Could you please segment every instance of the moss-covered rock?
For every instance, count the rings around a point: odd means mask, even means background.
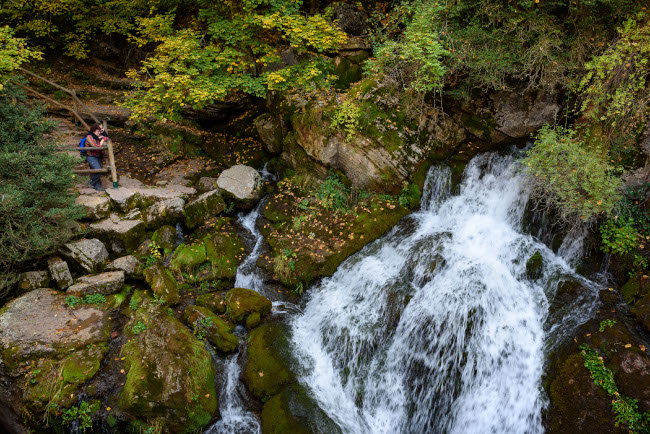
[[[540,252],[536,251],[526,262],[526,274],[529,279],[536,279],[540,276],[541,272],[541,268],[543,264],[543,258]]]
[[[631,304],[637,299],[641,298],[647,294],[650,290],[650,280],[648,277],[640,276],[635,276],[627,281],[621,288],[620,291],[626,303]]]
[[[201,295],[196,298],[196,305],[198,306],[205,307],[217,314],[226,314],[226,298],[224,293],[214,292]]]
[[[284,386],[295,380],[295,375],[291,372],[288,362],[289,353],[288,342],[288,330],[286,326],[278,323],[267,323],[256,328],[249,334],[248,359],[244,374],[244,378],[250,392],[256,397],[262,399],[279,393]]]
[[[282,392],[274,396],[265,403],[262,412],[262,430],[263,434],[312,433],[341,433],[340,429],[318,406],[303,387],[298,384],[294,384],[284,388]]]
[[[203,242],[205,246],[206,256],[211,265],[212,276],[213,280],[224,279],[230,280],[235,278],[237,267],[244,258],[245,249],[243,241],[237,234],[234,227],[229,220],[219,227],[208,231],[204,231]]]
[[[230,332],[230,327],[223,320],[207,308],[198,306],[190,306],[185,310],[183,318],[186,324],[194,329],[196,334],[202,334],[219,350],[227,353],[233,352],[238,348],[239,342],[236,336]]]
[[[169,255],[173,251],[177,236],[177,230],[172,226],[168,225],[164,225],[155,231],[151,237],[151,241],[155,242],[158,247],[163,249],[164,255]]]
[[[186,226],[191,229],[200,226],[208,220],[222,212],[226,208],[226,204],[223,198],[222,198],[220,190],[213,190],[199,196],[198,198],[186,205],[183,211],[184,219]]]
[[[650,331],[650,292],[636,302],[630,310],[638,322],[644,326],[646,330]]]
[[[248,316],[253,313],[257,313],[261,316],[268,314],[272,308],[272,304],[270,300],[255,291],[243,288],[232,288],[226,295],[226,300],[227,314],[233,321],[238,322],[245,321]]]
[[[178,286],[176,280],[169,271],[162,264],[158,263],[144,269],[144,275],[145,279],[156,296],[163,300],[165,304],[174,305],[180,302],[180,298],[178,290]]]
[[[246,325],[249,330],[253,329],[259,325],[261,321],[261,317],[260,313],[256,312],[255,312],[251,314],[246,318]]]
[[[205,245],[201,242],[194,242],[190,244],[186,243],[179,245],[172,255],[169,265],[171,270],[176,273],[180,273],[182,271],[191,271],[207,260]]]
[[[214,382],[215,372],[210,354],[202,341],[197,340],[185,326],[167,312],[165,308],[145,297],[133,317],[125,327],[129,340],[122,348],[125,368],[127,372],[123,390],[118,400],[121,410],[138,419],[150,421],[163,419],[166,431],[174,432],[194,432],[206,426],[212,418],[217,408],[217,393]]]

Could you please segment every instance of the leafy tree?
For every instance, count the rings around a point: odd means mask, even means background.
[[[14,31],[8,26],[0,27],[0,92],[5,84],[10,78],[15,70],[22,64],[32,59],[41,59],[41,53],[28,47],[25,40],[14,36]]]
[[[139,35],[132,40],[139,45],[155,44],[154,52],[137,71],[131,71],[130,76],[138,80],[138,87],[126,104],[132,109],[134,119],[153,117],[165,120],[179,120],[181,109],[186,106],[201,108],[213,102],[223,100],[237,93],[263,97],[270,91],[285,91],[293,89],[308,89],[328,85],[328,70],[330,62],[322,54],[335,49],[345,40],[345,35],[328,21],[328,14],[306,16],[301,12],[302,0],[227,0],[202,3],[196,18],[187,29],[177,30],[172,14],[139,19]],[[296,60],[286,62],[282,60],[283,52]]]
[[[0,296],[11,277],[14,269],[19,263],[47,254],[69,239],[74,232],[72,220],[82,217],[84,211],[74,205],[74,197],[69,190],[74,184],[73,169],[77,159],[64,153],[55,151],[55,144],[46,135],[54,125],[45,120],[41,110],[24,105],[21,101],[23,97],[13,86],[6,86],[0,96],[0,246]]]
[[[570,224],[581,222],[590,222],[603,213],[609,213],[615,208],[621,197],[622,181],[612,174],[612,167],[606,160],[603,152],[596,149],[588,149],[572,129],[545,126],[540,131],[534,146],[523,160],[522,164],[532,183],[533,193],[545,203],[557,209],[561,219]]]

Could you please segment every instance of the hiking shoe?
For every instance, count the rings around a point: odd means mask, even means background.
[[[101,192],[106,190],[100,186],[97,187],[95,187],[93,188],[97,191],[100,191]]]

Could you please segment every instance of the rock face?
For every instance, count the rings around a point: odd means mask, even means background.
[[[194,330],[195,334],[204,334],[207,339],[219,350],[226,353],[233,352],[238,348],[239,342],[235,335],[231,332],[228,324],[206,307],[194,306],[189,306],[184,313],[184,322]]]
[[[106,351],[111,325],[108,314],[92,307],[84,306],[73,311],[65,307],[65,294],[44,288],[27,293],[7,304],[0,315],[0,376],[19,377],[13,384],[12,403],[16,412],[29,414],[45,411],[48,404],[55,404],[61,407],[68,407],[77,402],[79,387],[97,372]]]
[[[266,113],[256,118],[254,122],[255,126],[265,148],[270,154],[278,154],[282,152],[282,131],[281,127],[271,114]]]
[[[279,393],[284,386],[294,381],[295,377],[291,371],[285,359],[288,344],[287,327],[279,324],[268,323],[260,326],[252,331],[249,338],[248,359],[244,374],[245,381],[251,393],[258,398],[262,399]]]
[[[226,305],[225,296],[221,293],[210,293],[206,294],[202,294],[196,298],[196,305],[207,308],[211,311],[217,314],[224,314],[226,311]]]
[[[143,221],[139,219],[122,218],[116,214],[112,214],[109,218],[90,225],[91,232],[106,243],[114,254],[122,254],[129,253],[135,250],[145,238],[145,225]]]
[[[176,198],[168,199],[157,202],[147,208],[143,216],[147,227],[152,228],[158,227],[164,224],[174,223],[182,217],[185,200],[177,196]]]
[[[85,272],[92,273],[99,272],[103,270],[108,262],[109,256],[107,249],[101,241],[97,239],[85,239],[71,243],[66,244],[59,250],[62,255],[78,264]]]
[[[521,93],[511,92],[498,92],[491,98],[494,104],[494,117],[497,124],[495,128],[509,138],[523,138],[528,137],[544,125],[552,121],[560,110],[561,107],[554,95],[535,92],[525,92],[522,97]]]
[[[181,244],[174,252],[169,263],[170,269],[177,273],[183,271],[190,271],[194,269],[204,262],[206,261],[206,249],[204,243],[198,242],[200,243],[186,244]]]
[[[248,316],[253,313],[258,313],[261,317],[271,312],[272,304],[270,300],[255,291],[243,288],[234,288],[227,292],[226,299],[227,311],[229,316],[233,321],[238,322],[245,321]]]
[[[44,270],[42,271],[33,271],[27,272],[22,274],[18,283],[18,287],[19,291],[23,292],[27,292],[35,289],[42,288],[48,288],[50,281],[49,272]]]
[[[80,195],[75,200],[75,204],[85,207],[87,219],[98,220],[107,217],[110,213],[110,200],[107,196],[89,195]]]
[[[56,257],[48,258],[48,266],[50,273],[50,275],[55,284],[57,288],[63,290],[70,286],[73,282],[73,280],[67,263],[60,258]]]
[[[242,200],[252,200],[259,199],[261,192],[262,181],[259,173],[253,167],[242,165],[236,165],[222,172],[219,176],[217,183],[220,188],[231,194],[236,198]]]
[[[176,198],[180,198],[187,201],[191,195],[196,194],[196,189],[179,185],[169,185],[165,187],[155,188],[137,187],[112,189],[106,190],[115,208],[122,212],[127,212],[135,208],[144,209],[156,202]]]
[[[124,271],[113,271],[95,275],[81,276],[75,283],[75,284],[69,287],[65,293],[79,297],[92,294],[102,294],[107,295],[116,293],[120,291],[124,285],[125,275]]]
[[[219,190],[213,190],[201,195],[193,201],[187,204],[183,212],[185,219],[185,223],[188,228],[195,228],[201,225],[209,219],[216,216],[226,208],[226,205]]]
[[[155,295],[169,305],[174,305],[180,302],[180,297],[178,291],[178,286],[176,280],[166,268],[162,264],[158,263],[145,269],[144,272],[145,280],[150,286]]]
[[[162,248],[165,255],[169,255],[173,251],[176,241],[177,237],[177,233],[176,229],[172,226],[168,225],[164,225],[155,231],[151,238],[151,241],[157,244],[159,248]]]
[[[209,177],[201,177],[198,182],[197,184],[197,188],[198,192],[202,194],[216,189],[217,187],[217,178]]]
[[[126,326],[129,342],[124,345],[122,352],[127,373],[123,391],[119,400],[121,409],[134,417],[141,419],[150,419],[162,418],[166,430],[170,432],[196,432],[209,423],[217,408],[217,393],[214,382],[215,374],[211,357],[202,341],[196,339],[184,325],[167,313],[165,308],[144,297],[143,302]]]
[[[120,271],[124,272],[125,276],[131,278],[142,278],[142,265],[134,256],[130,255],[119,258],[108,264],[107,269],[112,270]]]

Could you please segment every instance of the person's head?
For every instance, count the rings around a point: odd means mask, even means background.
[[[96,123],[91,126],[90,131],[95,134],[100,134],[103,129],[103,125],[100,123]]]

